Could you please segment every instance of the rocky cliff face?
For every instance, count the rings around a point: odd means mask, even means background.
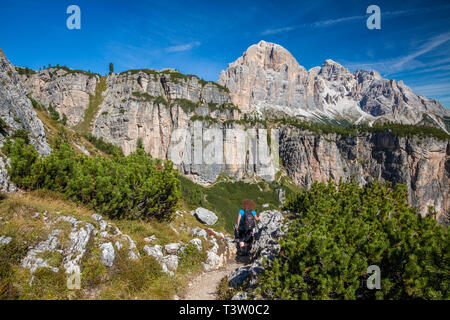
[[[93,134],[117,145],[121,146],[126,155],[135,150],[138,139],[142,139],[144,147],[152,156],[159,158],[166,159],[171,133],[174,128],[181,127],[187,128],[191,117],[197,114],[204,116],[229,119],[235,116],[231,109],[227,107],[229,100],[227,92],[212,83],[201,83],[200,79],[194,76],[188,76],[182,75],[174,70],[168,70],[161,72],[151,70],[131,71],[120,74],[114,74],[107,79],[107,87],[104,93],[104,101],[99,107],[99,111],[93,125]],[[217,110],[209,112],[212,107],[217,107]],[[221,111],[218,107],[224,105]]]
[[[251,46],[243,55],[221,72],[218,82],[230,89],[232,102],[241,107],[244,112],[258,111],[264,113],[270,112],[301,116],[312,119],[323,118],[344,118],[353,122],[394,121],[399,123],[414,124],[420,122],[425,115],[431,117],[433,125],[446,129],[441,117],[449,116],[449,112],[437,101],[415,94],[401,81],[383,79],[376,71],[358,71],[352,74],[343,66],[332,60],[326,60],[322,66],[313,68],[308,71],[298,63],[292,55],[284,48],[275,44],[262,41],[255,45]]]
[[[60,115],[66,114],[67,118],[67,123],[70,127],[76,125],[84,119],[85,112],[89,106],[90,100],[95,93],[96,87],[100,79],[99,75],[93,74],[86,72],[54,67],[29,75],[21,75],[20,77],[27,91],[32,97],[46,107],[52,106]]]
[[[105,78],[105,88],[100,89],[100,78],[96,75],[74,70],[58,68],[50,68],[31,75],[21,76],[30,94],[45,107],[52,106],[62,115],[66,114],[68,121],[68,125],[77,130],[77,125],[86,120],[88,107],[92,118],[89,130],[92,134],[118,146],[127,154],[136,150],[138,140],[142,140],[143,148],[155,158],[173,160],[178,168],[196,182],[206,185],[213,183],[221,173],[237,179],[247,176],[259,176],[273,181],[276,172],[273,161],[267,161],[267,156],[272,156],[271,150],[267,150],[267,131],[252,130],[247,134],[245,125],[239,122],[241,110],[231,103],[228,89],[213,82],[206,82],[194,75],[184,75],[173,69],[157,70],[132,70],[118,74],[111,74]],[[218,148],[211,151],[220,153],[220,160],[205,164],[203,152],[211,143],[215,143]],[[101,103],[97,106],[93,103],[95,94],[101,96]],[[208,140],[202,138],[208,132],[213,133]]]
[[[16,71],[15,67],[11,65],[1,49],[0,50],[0,145],[3,146],[6,136],[11,135],[18,130],[23,129],[29,131],[30,141],[35,147],[40,154],[49,154],[51,150],[46,141],[46,137],[43,124],[39,119],[36,114],[31,103],[26,94],[19,76]],[[14,191],[15,187],[9,181],[5,167],[5,163],[9,160],[2,155],[0,159],[0,189],[3,191]]]
[[[433,138],[399,137],[387,132],[382,132],[371,134],[363,134],[356,137],[341,137],[334,134],[316,136],[294,129],[284,128],[280,134],[280,157],[289,175],[296,184],[308,189],[315,180],[325,182],[330,178],[335,181],[352,179],[357,179],[362,185],[374,179],[396,183],[403,183],[407,185],[410,203],[418,208],[422,215],[426,214],[429,206],[433,206],[440,214],[441,219],[445,219],[445,213],[450,212],[450,201],[449,197],[450,183],[450,141],[441,141]]]
[[[244,126],[238,123],[240,110],[230,103],[227,90],[211,82],[205,82],[194,76],[181,75],[174,70],[166,70],[159,72],[152,70],[137,70],[109,76],[103,102],[100,106],[93,127],[94,135],[121,147],[126,155],[134,151],[140,138],[146,151],[156,158],[172,160],[183,172],[197,182],[203,184],[212,184],[221,173],[239,179],[247,175],[258,175],[273,181],[275,174],[272,163],[266,163],[259,167],[255,148],[267,140],[266,134],[255,132],[254,138],[248,136],[244,130]],[[217,148],[211,152],[221,153],[218,161],[205,162],[204,152],[212,142]],[[242,132],[243,145],[235,135],[235,131]],[[206,140],[207,132],[211,133],[210,140]]]

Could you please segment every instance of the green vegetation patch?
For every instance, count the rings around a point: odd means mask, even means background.
[[[373,127],[360,127],[359,130],[373,133],[378,132],[384,132],[390,130],[394,135],[402,137],[409,136],[416,136],[422,138],[429,137],[436,138],[439,140],[450,140],[450,135],[444,131],[440,129],[434,127],[409,125],[401,124],[397,124],[391,123],[393,124],[374,125]]]
[[[279,243],[281,247],[280,255],[270,264],[266,264],[266,270],[260,279],[263,296],[270,299],[437,299],[449,300],[450,248],[449,231],[436,223],[434,210],[430,209],[429,215],[421,217],[415,208],[408,205],[406,186],[401,184],[392,187],[389,183],[383,184],[377,181],[363,188],[354,182],[336,184],[331,181],[327,184],[315,182],[311,189],[291,196],[284,208],[296,214],[290,224],[288,233]],[[381,269],[381,290],[369,290],[366,286],[369,275],[366,269],[373,264]]]
[[[269,204],[269,208],[280,208],[280,202],[278,196],[274,190],[278,188],[282,189],[288,194],[293,193],[290,189],[275,182],[270,183],[266,182],[253,183],[246,183],[242,181],[233,182],[229,181],[216,182],[215,184],[209,187],[204,187],[193,182],[186,177],[180,176],[182,197],[190,209],[194,209],[198,207],[203,207],[217,213],[219,217],[218,226],[224,227],[226,231],[232,233],[236,222],[238,212],[241,208],[242,201],[245,199],[252,199],[257,205],[257,213],[268,209],[263,207],[263,204]]]
[[[146,219],[171,220],[178,204],[179,196],[179,186],[178,173],[173,167],[171,162],[162,163],[158,160],[154,160],[141,148],[126,157],[119,156],[112,159],[100,157],[91,158],[76,152],[66,141],[59,141],[50,155],[41,159],[32,145],[26,143],[24,139],[16,138],[13,144],[8,137],[2,150],[11,160],[8,170],[12,181],[19,187],[30,190],[39,189],[49,190],[64,194],[68,198],[79,202],[111,218]]]
[[[84,135],[85,140],[86,139],[91,143],[98,149],[107,154],[114,156],[123,156],[123,153],[121,148],[111,143],[107,142],[106,142],[101,138],[96,137],[92,135]]]
[[[325,123],[304,121],[293,118],[285,118],[281,119],[271,120],[275,123],[295,127],[302,130],[306,130],[310,131],[316,135],[329,134],[334,133],[346,137],[353,136],[357,136],[361,133],[366,132],[373,133],[390,131],[394,135],[402,137],[408,136],[431,137],[441,140],[450,140],[450,135],[445,132],[444,131],[434,127],[410,125],[394,123],[376,124],[371,127],[367,125],[351,125],[345,122],[341,125],[337,125],[334,123]]]
[[[28,77],[32,75],[37,73],[37,72],[29,68],[25,67],[16,67],[16,71],[17,71],[19,75],[24,75]]]
[[[449,131],[450,131],[450,117],[443,117],[442,120],[444,123],[446,127],[446,130]]]
[[[67,72],[66,75],[73,74],[82,74],[88,76],[89,78],[100,77],[101,77],[101,75],[96,73],[94,73],[87,71],[75,69],[71,69],[65,66],[55,66],[57,67],[52,67],[50,68],[55,68],[58,70],[63,70]]]
[[[187,81],[193,78],[200,80],[199,76],[187,74],[183,74],[179,72],[170,70],[165,70],[159,73],[165,75],[169,76],[170,81],[176,84],[179,83],[181,83],[183,81]]]
[[[203,87],[207,84],[212,84],[216,86],[216,87],[220,89],[218,90],[224,91],[228,93],[230,93],[229,89],[228,88],[221,85],[213,81],[206,81],[202,79],[200,79],[199,82],[202,86]]]
[[[135,74],[142,73],[140,72],[153,76],[153,80],[155,81],[158,79],[159,73],[157,70],[151,69],[134,69],[126,71],[120,73],[120,75],[127,74],[133,75]]]
[[[156,98],[148,93],[146,92],[142,93],[138,91],[134,91],[132,94],[132,95],[137,101],[144,102],[151,102],[155,100]]]
[[[196,111],[197,107],[199,107],[199,103],[195,103],[192,101],[187,99],[181,98],[177,98],[174,102],[182,108],[185,113],[192,113]]]
[[[195,115],[191,117],[190,116],[190,121],[194,122],[197,121],[201,121],[213,123],[217,123],[219,122],[218,119],[214,118],[213,118],[210,116],[203,116]]]
[[[158,96],[154,101],[155,104],[161,105],[161,104],[167,107],[169,107],[169,102],[162,96]]]

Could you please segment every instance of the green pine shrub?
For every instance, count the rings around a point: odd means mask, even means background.
[[[422,218],[415,209],[408,205],[406,187],[402,185],[393,186],[376,182],[364,188],[359,187],[356,182],[334,184],[330,183],[314,183],[311,189],[290,197],[285,207],[292,212],[297,213],[298,218],[292,221],[286,236],[280,241],[281,249],[280,254],[267,268],[260,280],[263,296],[276,299],[449,299],[450,251],[450,240],[448,230],[437,224],[432,214]],[[369,276],[366,272],[369,265],[376,265],[380,267],[381,275],[381,290],[368,290],[365,283]]]
[[[88,140],[91,143],[97,148],[103,152],[110,155],[115,156],[123,156],[123,153],[121,148],[111,143],[107,142],[106,142],[101,138],[88,134],[89,135],[84,135],[84,138]]]
[[[34,147],[28,144],[22,138],[18,138],[13,142],[8,139],[2,151],[12,159],[8,171],[12,180],[17,186],[28,190],[39,189],[49,190],[61,193],[69,198],[80,202],[91,208],[112,218],[171,220],[173,214],[177,207],[180,194],[180,184],[177,172],[170,161],[163,164],[158,160],[152,159],[142,148],[126,157],[115,157],[111,159],[100,157],[91,158],[76,152],[67,142],[61,141],[49,156],[40,158]]]

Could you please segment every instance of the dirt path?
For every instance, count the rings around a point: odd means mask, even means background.
[[[231,261],[221,269],[203,273],[196,278],[192,280],[189,286],[186,294],[183,300],[216,300],[217,298],[216,291],[220,281],[232,271],[238,267],[246,265],[246,261],[241,262]]]

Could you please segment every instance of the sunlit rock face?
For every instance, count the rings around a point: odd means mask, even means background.
[[[47,143],[43,124],[34,110],[31,102],[26,95],[23,85],[15,68],[6,57],[0,48],[0,116],[1,122],[0,127],[0,145],[2,147],[7,135],[11,135],[15,132],[23,129],[29,132],[30,142],[41,155],[47,155],[52,151]],[[5,156],[0,161],[0,190],[5,191],[15,191],[16,187],[10,183],[6,169],[6,165],[9,161]]]
[[[65,114],[67,118],[67,125],[74,126],[83,121],[85,113],[89,106],[90,100],[90,96],[94,96],[96,87],[100,79],[100,75],[90,74],[85,72],[53,67],[38,72],[30,75],[21,75],[20,77],[27,91],[32,98],[40,102],[43,106],[47,107],[52,106],[61,116]]]
[[[382,78],[376,71],[357,71],[352,74],[345,67],[330,59],[326,60],[322,66],[313,68],[308,71],[282,46],[263,41],[249,47],[243,55],[221,72],[218,82],[230,89],[231,100],[245,112],[252,112],[257,111],[262,113],[295,115],[317,120],[322,118],[339,119],[344,118],[353,123],[381,121],[391,121],[408,124],[415,124],[421,122],[425,116],[436,126],[446,129],[441,117],[450,115],[448,111],[437,101],[415,93],[401,81],[390,80]]]

